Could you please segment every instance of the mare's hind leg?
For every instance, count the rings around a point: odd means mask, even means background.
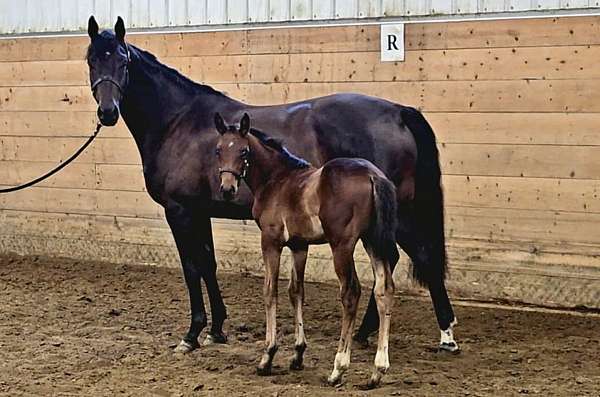
[[[333,256],[335,269],[340,285],[340,294],[343,310],[341,334],[334,363],[334,368],[328,380],[331,385],[339,384],[342,380],[342,377],[349,367],[351,355],[352,332],[354,327],[358,303],[361,291],[359,281],[355,269],[353,256],[356,239],[332,246]]]
[[[440,330],[440,338],[439,349],[450,352],[455,353],[459,352],[459,347],[454,338],[453,332],[453,328],[457,323],[447,292],[443,278],[439,275],[432,274],[429,278],[428,287],[436,316]],[[403,235],[398,240],[399,244],[411,259],[415,268],[425,269],[429,266],[433,266],[432,261],[435,260],[430,244],[419,244],[413,236],[407,235]]]
[[[282,249],[281,246],[270,241],[265,241],[264,235],[261,240],[264,264],[265,264],[265,274],[263,292],[265,305],[266,319],[266,349],[257,368],[258,375],[269,375],[271,371],[273,359],[277,351],[276,330],[276,309],[277,303],[278,281],[280,262],[280,258]]]
[[[308,251],[308,246],[300,248],[296,248],[292,250],[293,262],[288,290],[290,301],[294,310],[295,320],[295,352],[290,364],[290,369],[295,370],[303,369],[303,355],[306,348],[306,340],[304,332],[303,319],[304,287],[304,274]]]
[[[394,285],[390,266],[388,262],[382,259],[375,257],[371,249],[365,244],[372,265],[375,282],[373,290],[377,307],[379,322],[378,344],[377,351],[374,363],[374,371],[368,383],[369,388],[376,387],[380,382],[382,377],[388,370],[390,365],[389,360],[389,334],[394,291]]]

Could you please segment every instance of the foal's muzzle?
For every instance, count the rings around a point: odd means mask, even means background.
[[[222,192],[223,197],[226,201],[230,201],[234,199],[237,192],[237,188],[234,186],[227,186],[221,185],[220,188],[221,194]]]

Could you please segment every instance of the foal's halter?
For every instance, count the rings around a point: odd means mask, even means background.
[[[249,167],[249,162],[247,158],[244,158],[242,171],[239,174],[237,171],[229,169],[225,169],[219,168],[219,176],[220,176],[224,173],[229,173],[233,175],[238,181],[241,179],[245,179],[247,175],[247,171]]]
[[[127,54],[127,65],[125,68],[125,85],[123,86],[116,80],[111,76],[108,75],[102,76],[95,80],[91,85],[91,90],[94,94],[99,84],[106,82],[110,83],[117,87],[119,91],[121,96],[123,96],[125,87],[128,85],[129,81],[129,67],[128,67],[131,62],[131,58],[129,48],[127,44],[128,43],[124,43]]]

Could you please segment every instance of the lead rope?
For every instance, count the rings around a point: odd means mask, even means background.
[[[2,189],[0,189],[0,193],[8,193],[24,189],[31,186],[36,184],[48,178],[56,173],[65,167],[79,156],[91,143],[95,139],[99,132],[102,126],[100,123],[98,123],[94,132],[82,146],[70,157],[62,163],[52,170],[41,176],[33,180],[23,184],[13,187]]]

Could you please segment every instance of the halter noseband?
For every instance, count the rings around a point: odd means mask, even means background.
[[[224,173],[229,173],[233,175],[238,181],[241,179],[245,179],[247,175],[247,170],[249,166],[248,158],[244,158],[242,171],[239,174],[237,171],[229,169],[225,169],[219,168],[219,176],[220,176]]]

